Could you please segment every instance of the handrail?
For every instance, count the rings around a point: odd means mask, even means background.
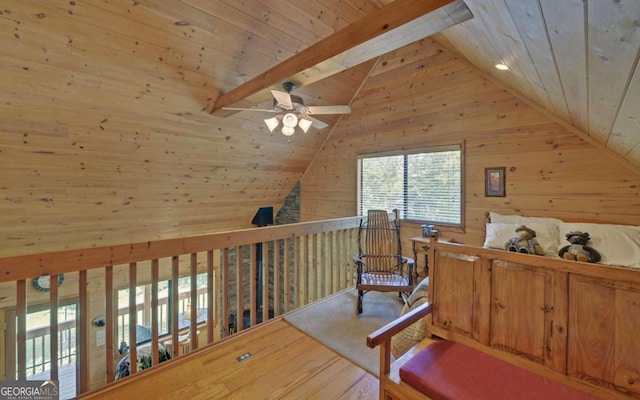
[[[396,319],[367,336],[367,347],[374,348],[383,342],[391,339],[391,337],[395,335],[407,327],[429,314],[433,312],[433,305],[429,303],[425,303]]]
[[[154,259],[170,257],[176,254],[190,254],[215,249],[229,248],[246,244],[264,242],[292,237],[358,227],[362,217],[347,217],[338,219],[309,222],[213,233],[204,235],[101,247],[67,250],[38,254],[32,254],[4,257],[0,258],[0,282],[14,281],[31,278],[37,276],[59,274],[104,267],[108,265],[117,265]]]
[[[288,311],[305,305],[353,285],[355,281],[352,258],[357,252],[357,234],[362,216],[221,232],[197,236],[82,249],[76,249],[37,254],[16,255],[0,258],[0,283],[15,281],[17,379],[26,379],[26,318],[29,301],[47,301],[42,297],[27,296],[27,281],[37,276],[51,275],[51,281],[56,282],[59,274],[78,274],[77,288],[67,284],[60,291],[54,283],[47,297],[50,311],[57,309],[60,294],[77,296],[79,300],[77,357],[79,370],[78,394],[114,381],[117,364],[124,357],[118,354],[118,334],[128,323],[129,343],[137,343],[135,325],[142,323],[151,329],[151,344],[152,366],[159,363],[158,351],[161,347],[159,321],[167,321],[171,332],[178,332],[179,302],[185,300],[206,311],[206,326],[196,324],[196,313],[192,313],[188,329],[194,349],[248,328]],[[98,329],[104,329],[105,364],[89,359],[97,344],[89,338],[93,317],[103,315],[106,323]],[[144,309],[151,317],[138,320],[139,305],[135,301],[135,289],[142,285],[151,287],[150,297],[145,297]],[[57,333],[62,329],[52,311],[50,320],[51,360],[58,358]],[[158,308],[163,301],[159,297],[158,281],[171,281],[166,312],[159,313]],[[117,307],[118,291],[123,283],[129,286],[129,307]],[[191,287],[185,295],[178,291],[178,280],[190,277]],[[172,357],[180,356],[177,335],[171,335]],[[196,277],[206,273],[205,294],[196,285]],[[133,359],[139,356],[137,346],[131,345],[129,356]],[[51,366],[51,379],[58,379],[57,364]],[[138,262],[144,272],[144,277],[137,278]],[[99,285],[97,293],[87,289],[90,284]],[[198,332],[204,332],[202,340]],[[137,373],[134,367],[130,374]]]

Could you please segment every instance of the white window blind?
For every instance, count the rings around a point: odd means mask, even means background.
[[[461,225],[462,159],[460,146],[423,151],[419,153],[413,153],[396,155],[364,156],[359,159],[359,210],[361,215],[365,215],[369,209],[400,210],[401,218],[405,219],[453,225]]]

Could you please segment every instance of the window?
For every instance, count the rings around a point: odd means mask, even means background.
[[[361,215],[365,215],[369,209],[400,210],[400,216],[404,219],[458,226],[462,224],[462,146],[456,145],[423,150],[419,152],[361,156],[358,161],[359,193],[358,208]]]
[[[152,334],[150,330],[151,322],[151,307],[152,285],[140,285],[136,287],[136,298],[137,320],[136,339],[137,343],[141,344],[150,341]],[[171,315],[172,311],[171,292],[172,280],[158,281],[158,321],[159,327],[158,336],[162,337],[171,334]],[[129,288],[117,290],[118,318],[118,343],[124,342],[130,345],[129,328],[130,319],[129,314]],[[184,330],[187,323],[184,313],[190,301],[191,291],[191,279],[189,275],[178,279],[178,300],[177,309],[179,315],[178,324],[178,330]],[[207,273],[201,273],[196,275],[198,322],[204,321],[205,316],[203,310],[207,304]]]

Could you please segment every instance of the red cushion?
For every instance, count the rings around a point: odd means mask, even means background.
[[[480,351],[459,343],[447,341],[439,341],[431,344],[414,356],[401,367],[399,373],[402,380],[434,400],[448,399],[527,400],[539,400],[560,399],[564,400],[583,399],[595,399],[589,395],[513,365]]]

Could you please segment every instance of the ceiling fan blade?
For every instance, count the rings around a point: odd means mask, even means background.
[[[271,109],[248,108],[239,108],[225,107],[220,108],[224,110],[244,111],[255,111],[266,112],[275,113],[279,112],[279,111]]]
[[[322,121],[316,119],[309,116],[305,116],[305,118],[311,120],[312,122],[312,126],[317,129],[322,129],[327,127],[328,125],[328,124]]]
[[[306,107],[311,115],[330,114],[347,114],[351,112],[351,108],[347,105],[333,105],[331,106],[308,106]]]
[[[275,90],[271,90],[271,92],[276,101],[279,106],[287,110],[292,110],[293,106],[291,96],[289,93]]]

